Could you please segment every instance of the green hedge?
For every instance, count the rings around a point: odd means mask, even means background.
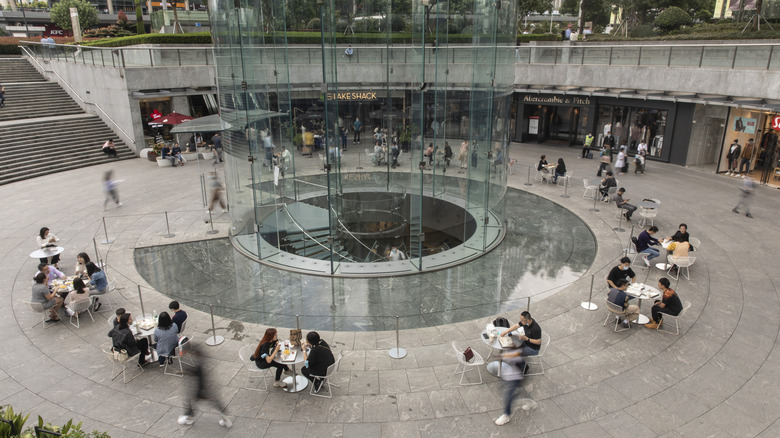
[[[118,47],[145,44],[163,44],[168,45],[172,44],[193,45],[208,45],[212,44],[211,34],[208,32],[200,32],[198,33],[176,34],[146,34],[129,36],[125,37],[111,38],[86,43],[83,45],[98,47]]]
[[[21,48],[17,45],[19,44],[0,44],[0,55],[21,55]]]

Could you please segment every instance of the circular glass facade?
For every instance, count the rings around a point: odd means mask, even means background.
[[[220,112],[224,124],[223,139],[227,192],[231,213],[231,241],[243,254],[270,265],[306,273],[337,276],[394,275],[440,269],[476,258],[493,249],[504,238],[509,117],[514,70],[514,1],[469,3],[467,11],[455,10],[448,2],[412,2],[408,9],[394,12],[390,1],[368,18],[380,15],[393,25],[370,38],[345,37],[338,2],[325,0],[315,7],[321,29],[319,44],[305,45],[285,30],[296,11],[283,0],[259,3],[240,0],[211,2],[210,15],[215,43]],[[466,11],[474,17],[470,29],[455,25]],[[404,40],[404,49],[394,49],[392,41]]]

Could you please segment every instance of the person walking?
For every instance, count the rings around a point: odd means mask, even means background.
[[[201,355],[198,346],[192,343],[188,353],[193,360],[192,373],[195,377],[195,382],[192,386],[191,396],[186,402],[185,413],[177,419],[177,423],[181,425],[191,425],[194,423],[193,416],[193,406],[199,401],[208,401],[217,409],[221,417],[219,421],[220,426],[228,428],[232,427],[232,422],[224,413],[224,405],[212,394],[212,390],[206,377],[206,373],[203,368]]]
[[[5,89],[4,85],[0,84],[0,108],[4,107],[4,103],[5,99],[4,90]]]
[[[107,170],[104,174],[103,188],[105,193],[105,198],[103,206],[104,210],[105,210],[108,203],[111,198],[114,201],[117,207],[124,205],[120,202],[117,187],[118,183],[122,180],[113,180],[113,170]]]
[[[227,208],[222,196],[223,190],[223,186],[217,175],[215,171],[210,173],[210,174],[212,193],[210,203],[208,209],[209,211],[213,211],[216,203],[219,202],[224,214]]]
[[[745,179],[741,188],[740,196],[737,204],[732,210],[733,212],[738,214],[740,213],[739,209],[743,208],[746,213],[746,217],[751,218],[753,217],[750,212],[750,208],[749,204],[754,187],[754,182],[751,176],[749,175]]]
[[[738,142],[738,139],[734,139],[734,140],[727,154],[728,166],[728,172],[725,174],[728,176],[737,176],[737,161],[741,154],[741,146]]]

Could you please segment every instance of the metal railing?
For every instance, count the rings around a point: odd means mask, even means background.
[[[748,43],[628,44],[568,43],[537,44],[499,47],[497,55],[501,63],[623,66],[651,66],[765,70],[780,69],[780,44],[770,43]],[[202,66],[215,65],[213,47],[136,47],[106,48],[55,44],[49,45],[36,42],[21,42],[27,53],[39,58],[97,66],[120,68],[198,65]],[[426,50],[425,63],[443,62],[442,57],[450,64],[472,63],[473,53],[488,53],[480,50],[483,46],[453,45],[436,48],[422,48],[409,45],[367,45],[354,47],[353,55],[348,57],[341,52],[339,63],[345,65],[375,64],[389,62],[404,64],[423,59],[422,52]],[[322,60],[319,46],[296,45],[277,49],[270,47],[245,48],[241,50],[243,55],[260,60],[264,59],[270,51],[285,51],[289,65],[318,64]],[[220,49],[219,54],[229,52]]]

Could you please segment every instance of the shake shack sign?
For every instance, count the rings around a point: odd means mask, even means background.
[[[590,106],[593,104],[589,96],[575,96],[567,95],[563,96],[555,95],[540,95],[526,94],[523,99],[523,103],[528,104],[554,105],[563,106]]]
[[[326,99],[329,101],[335,100],[344,101],[372,100],[377,100],[376,92],[364,91],[358,91],[354,92],[348,92],[330,93],[326,93]]]

